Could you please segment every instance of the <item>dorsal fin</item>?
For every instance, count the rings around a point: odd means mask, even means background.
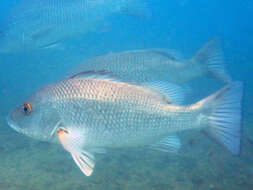
[[[136,85],[140,85],[158,93],[162,95],[167,102],[171,104],[182,104],[184,100],[184,90],[179,86],[178,85],[166,82],[161,81],[159,82],[153,82],[141,84],[137,84],[133,82],[126,82],[129,84]],[[68,78],[71,79],[78,79],[85,78],[106,80],[110,81],[125,82],[118,78],[110,72],[109,72],[105,70],[88,70],[76,74]]]
[[[177,52],[174,50],[167,49],[157,48],[152,48],[154,49],[150,49],[148,50],[152,53],[155,53],[161,56],[167,57],[166,58],[174,61],[176,60],[180,60],[182,59],[182,55],[181,55]]]
[[[181,143],[179,138],[175,135],[171,135],[167,137],[162,139],[158,142],[149,146],[152,149],[161,151],[166,152],[177,153],[181,146]]]
[[[119,79],[112,73],[105,70],[86,70],[88,71],[84,71],[71,76],[71,77],[68,78],[71,79],[86,78],[99,79],[114,81],[120,81],[120,79]]]
[[[183,104],[184,100],[184,92],[183,88],[175,84],[161,81],[160,82],[156,82],[146,83],[143,85],[151,90],[155,91],[160,94],[164,96],[166,100],[169,104],[176,104],[180,105]]]

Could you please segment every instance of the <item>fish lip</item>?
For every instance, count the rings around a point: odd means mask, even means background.
[[[12,127],[13,123],[14,123],[11,119],[11,114],[9,114],[6,118],[7,124]]]
[[[8,125],[13,129],[18,132],[21,132],[20,128],[18,128],[16,123],[11,119],[11,114],[9,114],[6,119]]]

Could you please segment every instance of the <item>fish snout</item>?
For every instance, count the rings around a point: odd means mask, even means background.
[[[18,132],[20,132],[21,131],[17,124],[13,119],[13,113],[12,113],[8,115],[6,119],[8,125],[13,129]]]

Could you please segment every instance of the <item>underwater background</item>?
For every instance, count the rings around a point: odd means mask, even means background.
[[[58,190],[115,190],[137,189],[158,190],[227,190],[253,190],[253,119],[252,102],[253,92],[253,35],[253,2],[249,0],[238,1],[218,0],[203,0],[199,1],[185,0],[150,0],[149,7],[152,14],[147,18],[118,14],[112,14],[103,27],[95,32],[69,39],[58,48],[47,49],[17,53],[0,53],[0,60],[0,190]],[[214,37],[219,37],[223,43],[227,68],[233,79],[243,81],[245,85],[243,105],[243,126],[242,147],[241,156],[233,156],[228,152],[198,131],[179,134],[183,140],[182,151],[177,155],[142,149],[128,149],[112,151],[108,154],[98,156],[98,160],[94,174],[90,177],[85,177],[75,165],[70,155],[58,145],[37,141],[16,132],[9,127],[6,122],[6,115],[18,104],[37,89],[48,83],[62,79],[75,66],[83,62],[89,58],[107,53],[128,50],[155,48],[164,48],[175,49],[185,56],[190,58],[205,43]],[[207,77],[191,81],[193,92],[190,102],[194,102],[214,92],[225,84]],[[19,1],[9,0],[1,0],[0,5],[0,28],[5,26],[5,18],[9,11]]]

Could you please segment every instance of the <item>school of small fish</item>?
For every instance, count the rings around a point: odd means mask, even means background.
[[[214,38],[209,41],[194,55],[189,59],[179,55],[179,53],[168,49],[157,48],[151,49],[133,50],[111,53],[91,58],[69,72],[65,79],[51,83],[36,91],[20,105],[15,108],[7,117],[7,121],[11,128],[18,132],[38,140],[57,143],[70,153],[75,163],[86,176],[90,176],[93,172],[96,164],[95,157],[100,153],[105,153],[110,149],[133,147],[142,147],[172,153],[178,152],[181,146],[181,141],[177,134],[187,130],[202,130],[235,156],[240,154],[241,138],[241,120],[243,89],[243,83],[239,81],[234,81],[225,68],[223,50],[218,38]],[[95,31],[97,26],[109,15],[118,12],[123,14],[128,13],[147,16],[149,8],[144,0],[121,0],[117,1],[111,0],[75,0],[71,1],[61,0],[24,0],[13,9],[13,13],[7,21],[8,25],[0,39],[1,43],[0,52],[30,51],[36,49],[53,47],[64,39],[68,39],[76,35],[85,34],[89,31]],[[181,84],[204,76],[210,76],[223,83],[224,87],[203,99],[188,105],[183,104],[187,94]]]

